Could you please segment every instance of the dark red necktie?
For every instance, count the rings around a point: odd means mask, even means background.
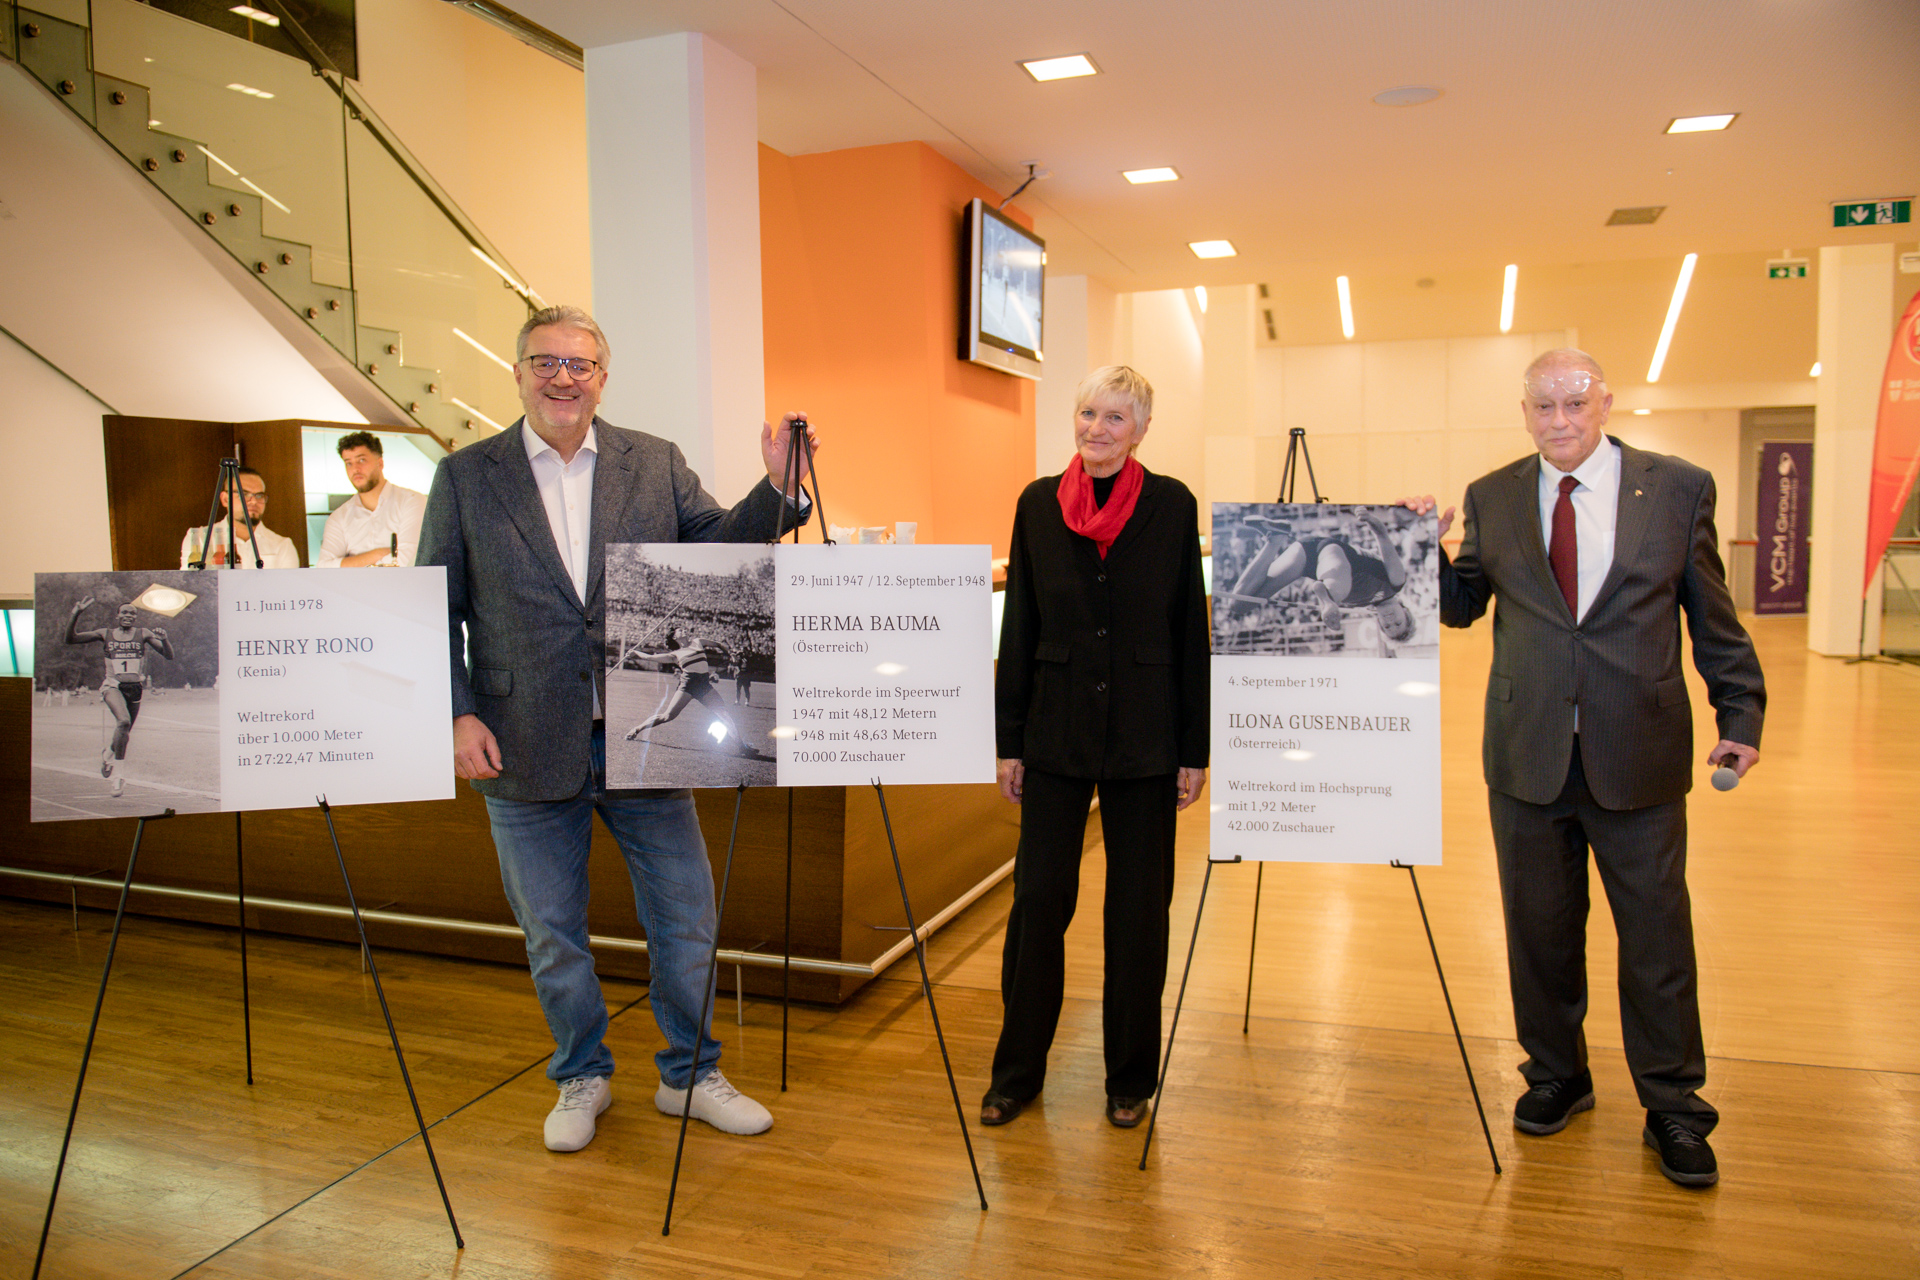
[[[1579,595],[1577,541],[1574,512],[1571,495],[1579,482],[1573,475],[1566,475],[1559,481],[1559,496],[1553,511],[1549,550],[1549,559],[1552,570],[1570,612],[1577,621]]]

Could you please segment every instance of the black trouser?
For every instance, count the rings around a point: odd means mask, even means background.
[[[1104,1024],[1106,1091],[1111,1097],[1151,1097],[1156,1085],[1168,944],[1168,912],[1173,891],[1177,788],[1175,775],[1099,781],[1061,776],[1029,768],[1025,771],[1020,842],[1015,865],[1015,895],[1005,939],[1002,976],[1004,1020],[993,1063],[993,1090],[1022,1102],[1040,1094],[1063,1000],[1065,932],[1075,913],[1086,822],[1095,787],[1099,791],[1106,852]]]
[[[1588,1066],[1583,1024],[1587,1010],[1586,931],[1589,903],[1587,856],[1590,847],[1610,904],[1619,941],[1618,978],[1624,1051],[1642,1105],[1649,1110],[1676,1113],[1697,1133],[1710,1133],[1719,1115],[1697,1092],[1705,1080],[1705,1058],[1697,998],[1697,976],[1687,884],[1685,800],[1630,810],[1600,808],[1587,788],[1577,736],[1566,782],[1555,802],[1539,806],[1490,791],[1490,806],[1505,912],[1511,987],[1518,1038],[1529,1057],[1520,1069],[1531,1084],[1569,1077]]]

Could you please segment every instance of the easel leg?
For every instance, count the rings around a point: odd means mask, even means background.
[[[707,1034],[714,1000],[717,971],[720,929],[723,920],[746,785],[743,781],[736,787],[736,806],[716,909],[714,938],[704,991],[702,1013],[694,1034],[692,1057],[686,1084],[681,1123],[662,1231],[663,1236],[670,1235],[672,1214],[689,1122],[694,1089],[698,1082],[698,1062],[700,1042]]]
[[[1390,865],[1407,869],[1433,958],[1466,1076],[1483,1130],[1495,1174],[1500,1175],[1502,1171],[1479,1094],[1447,985],[1414,867],[1394,860]]]
[[[1168,1033],[1167,1045],[1148,1123],[1139,1168],[1144,1171],[1149,1153],[1171,1059],[1172,1049],[1190,973],[1212,870],[1214,863],[1209,859],[1196,909],[1195,923],[1187,957],[1183,970],[1173,1018]]]
[[[35,1279],[39,1276],[81,1097],[127,904],[141,842],[147,822],[175,816],[171,808],[161,814],[140,818],[137,825],[100,981],[100,985],[85,1044],[68,1119],[57,1163],[32,1274]]]
[[[925,944],[919,933],[912,911],[882,785],[876,778],[873,783],[880,805],[896,876],[899,885],[906,922],[922,978],[923,990],[944,1064],[957,1117],[972,1171],[981,1210],[986,1211],[988,1206],[955,1080],[950,1058],[939,1022],[925,957]]]
[[[1255,895],[1249,944],[1249,957],[1245,1007],[1243,1011],[1243,1035],[1248,1034],[1250,1030],[1250,1011],[1255,959],[1257,948],[1258,921],[1264,872],[1264,861],[1257,865]]]
[[[315,800],[324,817],[360,940],[363,962],[373,982],[402,1078],[416,1119],[416,1123],[453,1233],[457,1249],[463,1249],[464,1245],[430,1138],[404,1058],[397,1033],[378,973],[333,822],[329,803],[323,795]]]
[[[788,1048],[790,1006],[792,873],[793,869],[794,789],[790,786],[787,790],[787,826],[783,923],[781,1087],[781,1092],[787,1092]]]
[[[239,932],[239,948],[246,1077],[248,1086],[254,1085],[250,1019],[250,988],[248,966],[246,908],[242,822],[242,812],[235,811],[237,921]]]

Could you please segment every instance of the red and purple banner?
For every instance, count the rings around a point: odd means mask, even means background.
[[[1808,534],[1811,503],[1811,474],[1813,446],[1810,442],[1765,442],[1761,447],[1756,517],[1754,612],[1761,615],[1805,614],[1807,607]]]
[[[1920,292],[1908,304],[1896,328],[1883,379],[1877,423],[1868,512],[1868,537],[1863,579],[1863,599],[1870,590],[1920,467]]]

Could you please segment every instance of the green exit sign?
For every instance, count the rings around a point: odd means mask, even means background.
[[[1781,259],[1767,261],[1769,279],[1801,279],[1807,277],[1809,264],[1807,259]]]
[[[1838,202],[1832,205],[1834,227],[1902,224],[1911,222],[1911,198],[1893,200]]]

